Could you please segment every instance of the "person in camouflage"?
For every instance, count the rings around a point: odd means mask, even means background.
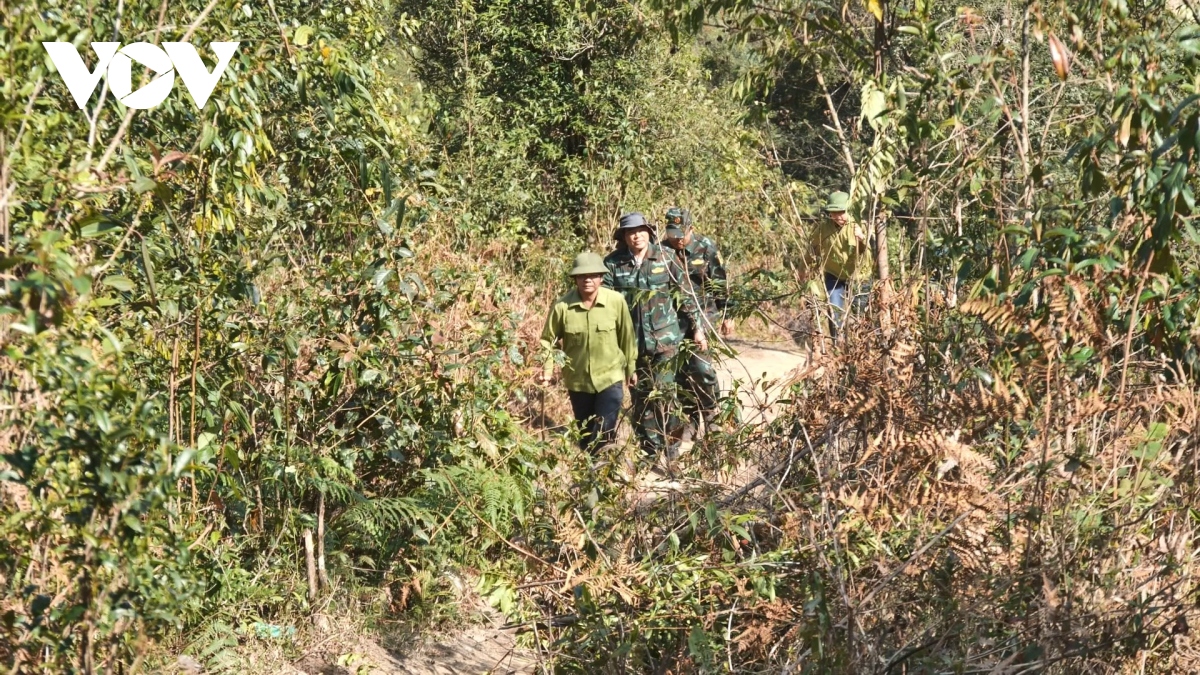
[[[677,448],[677,441],[668,441],[680,425],[675,394],[675,369],[671,363],[684,339],[679,320],[681,313],[691,325],[699,325],[698,310],[688,276],[684,273],[675,256],[656,243],[653,231],[641,212],[622,215],[614,236],[619,245],[603,260],[608,272],[604,279],[604,285],[623,294],[630,309],[638,345],[637,384],[631,390],[635,429],[644,452],[653,457],[666,450],[670,460]],[[707,350],[707,342],[703,331],[697,331],[692,336],[698,346]]]
[[[727,305],[727,275],[716,244],[709,238],[694,232],[690,212],[673,206],[666,213],[665,245],[675,250],[680,264],[686,271],[697,294],[696,300],[699,309],[700,325],[693,325],[683,316],[680,321],[685,338],[699,331],[706,333],[720,325],[723,334],[730,334],[731,322],[723,318]],[[688,344],[685,349],[689,354],[681,366],[680,374],[687,388],[683,404],[685,414],[698,428],[701,417],[706,425],[711,422],[719,395],[719,385],[711,354],[701,350],[694,344]]]

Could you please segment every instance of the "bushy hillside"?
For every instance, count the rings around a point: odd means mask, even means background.
[[[296,658],[326,642],[329,625],[346,617],[379,633],[464,624],[463,580],[511,623],[523,643],[560,672],[1187,672],[1194,669],[1196,392],[1198,239],[1193,224],[1200,35],[1191,16],[1173,7],[1097,2],[960,7],[927,2],[630,3],[374,1],[329,4],[187,0],[169,5],[0,1],[0,231],[4,245],[0,315],[0,661],[13,672],[158,672],[182,652],[211,672],[238,672],[263,644]],[[543,307],[565,287],[565,263],[582,248],[607,249],[619,213],[687,205],[731,261],[740,330],[813,341],[814,270],[805,245],[825,189],[852,188],[858,218],[876,234],[876,292],[841,344],[812,351],[769,425],[739,424],[731,413],[683,468],[690,487],[647,505],[625,470],[630,451],[593,463],[550,427],[567,419],[561,395],[532,386]],[[242,41],[209,105],[198,112],[180,86],[155,110],[124,109],[104,87],[79,111],[39,42],[77,42],[109,39],[178,42]]]

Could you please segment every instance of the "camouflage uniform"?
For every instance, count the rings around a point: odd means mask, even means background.
[[[727,305],[726,272],[716,245],[712,240],[693,231],[691,240],[682,249],[676,251],[681,265],[686,269],[693,287],[698,294],[698,303],[702,310],[701,329],[707,332],[712,331],[719,325]],[[691,392],[684,400],[684,411],[689,418],[701,414],[706,420],[711,419],[719,394],[718,378],[709,353],[700,353],[692,343],[692,352],[683,366],[681,372]],[[681,329],[689,341],[693,338],[696,326],[681,316]]]
[[[689,279],[683,272],[673,252],[652,242],[640,266],[623,243],[605,258],[605,265],[609,270],[604,279],[604,285],[622,293],[630,307],[638,345],[637,384],[631,391],[635,428],[644,451],[652,457],[667,448],[667,437],[680,426],[675,393],[675,369],[670,362],[678,353],[683,337],[680,327],[680,314],[694,322],[696,309]]]

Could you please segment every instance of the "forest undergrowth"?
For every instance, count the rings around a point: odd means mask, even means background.
[[[349,670],[362,635],[401,644],[497,615],[547,670],[566,673],[1174,673],[1200,670],[1191,635],[1196,609],[1200,236],[1193,225],[1200,130],[1200,26],[1179,3],[874,1],[841,5],[805,0],[753,3],[394,2],[182,1],[159,7],[98,2],[0,0],[0,382],[0,665],[14,673],[160,672],[185,657],[208,673],[253,672],[327,652]],[[630,446],[593,462],[559,429],[569,416],[562,392],[532,385],[545,353],[536,340],[546,306],[566,288],[565,267],[579,249],[607,250],[618,214],[635,208],[655,217],[674,204],[692,208],[699,232],[716,237],[734,274],[732,311],[744,336],[787,337],[809,349],[768,424],[739,424],[733,407],[684,460],[680,487],[651,500],[629,476]],[[88,42],[110,34],[124,40],[243,40],[228,76],[202,113],[178,90],[153,112],[125,108],[100,91],[79,111],[38,42]],[[855,216],[872,235],[873,293],[838,343],[817,348],[820,272],[807,241],[827,191],[851,190]]]

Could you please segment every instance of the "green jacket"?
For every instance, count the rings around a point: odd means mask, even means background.
[[[850,220],[843,226],[839,228],[829,218],[823,217],[812,232],[812,253],[815,257],[815,264],[825,272],[845,281],[865,279],[871,274],[872,265],[868,240],[858,242],[854,234],[855,220]]]
[[[680,264],[686,269],[693,287],[699,295],[698,303],[708,320],[704,328],[707,330],[714,329],[719,319],[718,315],[724,312],[728,304],[727,281],[727,273],[720,256],[716,243],[708,237],[693,233],[691,240],[682,250],[676,251]],[[684,332],[689,334],[691,326],[683,325]],[[686,323],[682,318],[680,323]]]
[[[567,358],[562,377],[569,391],[597,393],[633,375],[636,367],[637,350],[633,324],[627,303],[621,294],[601,287],[591,309],[584,308],[579,292],[575,288],[558,299],[550,309],[541,336],[541,342],[546,349],[560,346]],[[553,359],[547,359],[544,372],[548,378],[553,373]]]
[[[639,356],[670,355],[676,351],[683,338],[679,316],[696,325],[697,309],[690,280],[683,271],[673,251],[652,242],[640,266],[626,247],[622,246],[605,257],[605,264],[609,271],[604,278],[604,285],[622,293],[630,307],[638,344]]]

